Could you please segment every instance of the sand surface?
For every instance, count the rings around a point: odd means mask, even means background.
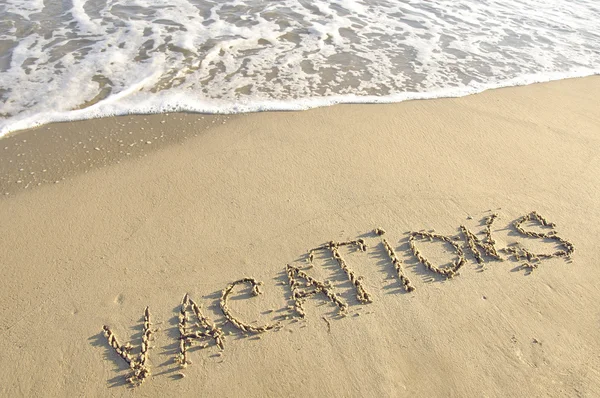
[[[0,140],[0,307],[0,396],[486,396],[600,396],[600,183],[600,76],[491,91],[469,97],[379,105],[345,105],[300,112],[247,114],[230,117],[180,114],[124,117],[45,126]],[[512,222],[534,210],[556,226],[557,235],[575,245],[573,256],[543,259],[533,271],[521,268],[523,263],[502,252],[503,262],[484,255],[485,264],[478,264],[459,229],[463,225],[484,240],[482,220],[497,212],[491,231],[497,249],[523,247],[534,253],[552,253],[562,249],[557,241],[522,236]],[[456,237],[466,261],[455,278],[447,279],[427,270],[411,253],[407,232],[423,230]],[[222,352],[211,336],[200,340],[186,352],[191,364],[182,369],[175,361],[180,349],[178,323],[181,302],[186,292],[226,336]],[[153,325],[147,364],[152,374],[141,386],[133,388],[127,383],[128,365],[107,342],[102,330],[106,324],[121,343],[132,342],[134,358],[139,353],[146,305]],[[338,307],[322,292],[305,300],[305,319],[297,319],[285,265],[301,268],[316,281],[330,281],[349,315],[339,318]],[[226,304],[237,321],[256,326],[281,322],[273,331],[245,334],[224,316],[219,305],[222,290],[242,277],[262,281],[262,294],[253,297],[250,282],[234,286]],[[373,303],[361,303],[352,282],[328,250],[316,251],[311,269],[306,252],[330,241],[340,242],[364,238],[366,253],[351,245],[335,249]],[[420,253],[439,267],[456,258],[452,244],[417,240]],[[415,290],[406,293],[381,241],[383,237],[393,248]],[[551,229],[529,221],[522,228],[545,234]],[[387,231],[382,237],[371,232],[378,226]]]

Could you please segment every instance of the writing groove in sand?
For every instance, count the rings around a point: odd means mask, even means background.
[[[499,216],[494,213],[483,220],[484,229],[482,239],[463,225],[459,226],[460,234],[456,236],[439,234],[432,231],[408,231],[408,241],[411,255],[431,273],[449,279],[458,276],[460,270],[468,261],[465,253],[469,252],[483,271],[486,265],[485,256],[493,261],[522,261],[519,267],[530,273],[539,267],[543,260],[554,258],[570,259],[575,249],[572,243],[556,234],[555,225],[534,211],[513,221],[512,226],[518,235],[556,244],[560,249],[547,253],[535,253],[519,242],[499,249],[492,235],[492,226]],[[308,317],[303,303],[316,296],[320,296],[336,308],[339,317],[348,316],[349,304],[336,290],[332,282],[309,274],[314,267],[315,253],[324,253],[332,258],[347,278],[355,292],[358,304],[367,305],[373,302],[373,296],[365,285],[363,276],[359,275],[341,253],[340,248],[347,247],[359,252],[366,252],[369,248],[363,238],[341,242],[331,241],[308,251],[306,258],[307,265],[303,267],[287,264],[285,268],[289,298],[292,304],[278,311],[288,313],[281,318],[294,321]],[[229,303],[229,297],[236,287],[250,288],[252,297],[260,296],[263,283],[249,276],[228,284],[222,291],[218,304],[226,322],[218,325],[203,313],[201,306],[186,293],[182,299],[178,317],[179,345],[174,360],[183,369],[192,363],[189,357],[191,347],[195,345],[202,349],[214,345],[220,349],[219,356],[225,349],[226,336],[222,328],[227,323],[244,335],[264,333],[284,327],[281,322],[256,326],[248,320],[239,317]],[[149,357],[152,342],[158,330],[152,328],[150,309],[146,307],[143,317],[143,328],[139,353],[133,355],[134,347],[129,343],[122,344],[109,326],[102,327],[108,344],[131,369],[125,379],[133,386],[139,386],[151,376]],[[395,249],[388,239],[383,237],[387,233],[381,228],[376,228],[372,235],[381,239],[377,244],[382,246],[400,286],[405,292],[414,294],[415,289]],[[424,242],[439,242],[449,248],[454,257],[445,265],[436,265],[424,255],[421,248]],[[525,229],[524,223],[535,224],[544,228],[546,232]],[[331,329],[331,321],[324,317],[329,333]],[[500,253],[505,253],[505,259]]]

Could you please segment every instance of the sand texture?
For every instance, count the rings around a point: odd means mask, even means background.
[[[44,126],[0,139],[0,396],[367,396],[598,397],[600,388],[600,76],[491,91],[469,97],[379,105],[344,105],[299,112],[263,113],[228,116],[181,114],[121,117]]]

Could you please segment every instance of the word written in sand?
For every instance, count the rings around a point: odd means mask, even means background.
[[[530,272],[538,268],[542,260],[553,258],[570,258],[574,251],[573,244],[557,235],[554,230],[555,225],[534,211],[514,221],[513,228],[522,236],[550,241],[562,248],[552,253],[534,253],[518,243],[498,250],[492,235],[492,226],[499,215],[493,214],[483,219],[485,228],[481,239],[464,226],[460,226],[462,238],[443,235],[431,232],[408,232],[408,242],[412,256],[429,271],[446,278],[454,278],[466,263],[465,249],[470,251],[478,264],[485,270],[484,256],[501,261],[505,259],[498,253],[504,253],[518,261],[524,260],[520,267]],[[324,252],[334,259],[354,288],[357,301],[362,304],[373,303],[373,296],[366,288],[362,277],[353,270],[340,252],[340,248],[346,246],[362,252],[367,252],[367,245],[363,239],[342,242],[331,241],[308,251],[306,258],[308,265],[304,267],[286,265],[287,283],[292,304],[286,309],[295,320],[305,318],[307,314],[304,307],[305,301],[316,295],[322,295],[336,308],[339,316],[345,317],[348,313],[349,304],[336,291],[331,281],[321,281],[308,274],[314,266],[313,262],[316,252]],[[183,369],[190,365],[189,350],[195,343],[204,349],[213,343],[222,351],[226,348],[225,334],[222,328],[225,324],[218,325],[203,312],[201,307],[187,293],[181,301],[178,318],[179,345],[175,360]],[[133,345],[121,344],[109,326],[104,326],[103,331],[109,345],[130,368],[127,380],[133,386],[139,385],[150,377],[149,360],[150,343],[157,330],[152,328],[150,312],[148,307],[144,311],[142,339],[140,353],[136,356],[132,355]],[[253,278],[247,277],[228,284],[221,292],[219,307],[226,321],[244,334],[259,334],[282,328],[281,322],[256,326],[238,318],[229,305],[229,296],[237,285],[245,285],[250,288],[253,296],[260,296],[262,283]],[[373,235],[381,237],[381,244],[393,267],[401,288],[408,293],[416,291],[391,243],[384,237],[385,231],[381,228],[376,228]],[[453,250],[454,258],[447,265],[439,266],[434,264],[421,253],[420,246],[423,241],[439,241],[448,244]],[[536,223],[551,230],[547,232],[530,231],[523,228],[525,222]],[[332,324],[324,318],[329,331]]]

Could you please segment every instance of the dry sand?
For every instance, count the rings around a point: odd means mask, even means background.
[[[235,116],[165,115],[125,117],[50,125],[0,140],[0,210],[0,396],[330,396],[600,396],[600,245],[600,76],[491,91],[469,97],[379,105],[345,105],[300,112],[247,114]],[[502,262],[486,257],[485,268],[478,264],[459,231],[462,224],[483,238],[481,220],[495,212],[499,217],[490,228],[498,250],[516,242],[538,254],[561,249],[551,241],[522,237],[511,224],[534,209],[555,224],[558,235],[576,245],[572,261],[563,257],[544,260],[531,272],[504,252]],[[320,281],[331,280],[338,298],[347,304],[348,317],[337,317],[338,308],[322,293],[305,300],[305,319],[296,320],[285,266],[307,267],[307,250],[332,240],[343,241],[361,238],[368,244],[366,253],[347,246],[336,249],[373,303],[359,303],[356,290],[328,250],[319,250],[306,274]],[[426,270],[411,254],[406,231],[434,230],[441,235],[458,236],[466,261],[456,277],[447,280]],[[178,313],[186,292],[226,335],[222,353],[210,336],[186,352],[191,363],[183,370],[175,361],[179,351]],[[157,331],[147,353],[151,376],[138,388],[127,385],[127,364],[108,343],[101,329],[107,324],[121,343],[132,341],[134,357],[140,350],[145,306]],[[256,326],[281,322],[276,329],[246,336],[223,316],[219,304],[222,289],[242,277],[262,281],[263,294],[253,298],[249,283],[234,286],[225,305],[238,322]],[[421,253],[439,267],[455,258],[450,244],[418,241]],[[405,292],[380,240],[384,237],[394,250],[415,291]],[[371,233],[376,226],[387,230],[383,237]],[[526,222],[526,230],[549,231]]]

